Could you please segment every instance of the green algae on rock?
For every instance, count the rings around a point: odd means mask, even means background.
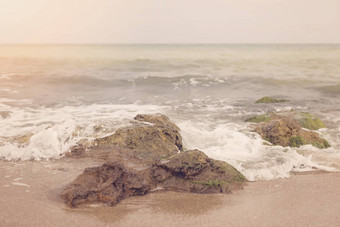
[[[326,140],[321,138],[314,141],[307,141],[302,137],[300,136],[290,137],[290,147],[298,147],[309,144],[313,145],[313,146],[318,148],[321,149],[329,148],[330,146],[329,142]]]
[[[297,113],[294,117],[301,125],[304,128],[312,130],[317,130],[321,128],[326,128],[325,124],[318,118],[313,115],[313,114],[306,112],[300,112],[302,113]]]
[[[282,99],[275,99],[271,97],[264,97],[260,99],[255,102],[256,104],[263,103],[277,103],[288,102],[288,100]]]
[[[175,188],[180,190],[198,193],[227,193],[242,186],[246,179],[242,174],[229,164],[223,161],[215,160],[210,158],[201,151],[197,150],[192,150],[188,151],[182,152],[170,159],[168,162],[155,164],[153,172],[153,175],[162,188],[168,189]]]
[[[282,116],[280,118],[274,119],[269,122],[261,123],[256,126],[255,131],[260,134],[263,139],[268,141],[274,145],[280,145],[286,147],[286,146],[295,147],[299,147],[303,145],[310,144],[316,147],[321,149],[330,147],[329,143],[324,139],[319,137],[319,134],[315,132],[302,129],[300,124],[294,119]]]
[[[251,122],[255,123],[264,122],[269,122],[270,120],[270,116],[271,118],[270,114],[263,114],[261,115],[256,116],[252,117],[251,117],[245,120],[245,122]]]
[[[292,118],[293,119],[297,121],[301,126],[301,127],[312,130],[317,130],[321,128],[326,128],[325,124],[318,118],[313,115],[313,114],[306,112],[285,111],[281,112],[263,114],[246,119],[245,122],[251,122],[256,123],[263,122],[267,122],[284,117]]]

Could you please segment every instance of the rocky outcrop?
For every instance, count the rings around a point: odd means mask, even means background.
[[[256,127],[254,131],[260,134],[262,138],[268,141],[274,145],[280,145],[286,147],[286,146],[295,147],[299,147],[303,145],[310,144],[316,147],[321,149],[330,147],[329,143],[324,139],[319,137],[319,134],[315,132],[302,129],[300,124],[294,119],[285,116],[281,116],[272,119],[268,122],[259,123]]]
[[[72,207],[83,203],[100,202],[110,205],[114,205],[121,200],[132,196],[143,195],[153,189],[160,188],[164,190],[173,190],[200,193],[227,193],[240,188],[247,179],[233,167],[225,162],[214,160],[209,158],[202,152],[198,150],[191,150],[176,155],[166,162],[153,164],[146,169],[138,171],[130,167],[128,168],[121,162],[117,162],[107,163],[99,167],[88,168],[69,185],[60,195],[66,204]]]
[[[113,205],[126,198],[147,193],[154,189],[173,190],[201,193],[227,193],[240,188],[246,180],[244,176],[233,167],[225,162],[211,159],[200,150],[183,151],[182,139],[177,126],[170,121],[168,117],[159,115],[138,115],[133,119],[137,120],[130,126],[117,130],[113,135],[102,138],[96,139],[93,146],[87,147],[82,145],[76,146],[68,156],[74,158],[89,158],[106,162],[101,166],[87,169],[59,194],[66,204],[72,207],[85,203],[100,202],[109,205]]]
[[[256,104],[263,103],[277,103],[288,102],[288,100],[282,99],[277,99],[270,97],[264,97],[260,99],[255,102]]]

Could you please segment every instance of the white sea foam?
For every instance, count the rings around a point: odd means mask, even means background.
[[[178,124],[182,131],[185,144],[186,149],[193,149],[197,148],[203,151],[209,156],[213,158],[226,161],[231,164],[244,174],[248,180],[266,180],[289,176],[291,171],[309,171],[316,168],[328,171],[335,171],[340,170],[335,167],[329,166],[329,162],[323,163],[317,159],[313,159],[313,153],[309,153],[305,155],[299,153],[299,149],[286,148],[279,146],[269,146],[263,145],[263,141],[258,134],[250,132],[246,125],[234,124],[233,123],[219,124],[211,128],[211,124],[197,123],[190,121],[185,121]],[[308,149],[319,150],[311,146],[307,146]]]
[[[150,105],[139,106],[141,105],[129,104],[131,105],[92,105],[75,107],[67,106],[59,108],[42,108],[38,109],[28,108],[15,108],[7,106],[12,112],[11,117],[4,119],[0,121],[0,158],[7,160],[21,160],[58,158],[67,151],[81,139],[91,139],[112,133],[118,128],[129,124],[135,115],[139,113],[156,113],[162,111],[165,107]],[[100,130],[95,130],[96,127],[102,129]]]
[[[11,181],[12,185],[26,187],[32,187],[29,185],[24,183],[16,182],[12,182]]]

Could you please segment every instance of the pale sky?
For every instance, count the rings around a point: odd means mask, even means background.
[[[340,43],[340,0],[0,0],[0,43]]]

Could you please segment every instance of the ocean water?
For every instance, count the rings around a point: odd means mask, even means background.
[[[306,171],[313,170],[340,171],[340,45],[0,45],[0,159],[12,161],[17,160],[35,160],[56,159],[62,157],[71,147],[84,138],[91,139],[111,134],[119,127],[129,125],[132,118],[139,113],[161,113],[167,115],[181,128],[186,149],[198,148],[213,158],[230,162],[250,180],[267,180],[283,177],[288,177],[291,171]],[[324,150],[320,150],[309,145],[298,148],[285,148],[278,146],[265,146],[262,139],[255,133],[251,132],[252,124],[243,122],[246,118],[269,111],[280,111],[282,110],[308,111],[315,114],[325,122],[328,128],[319,130],[320,135],[329,140],[332,147]],[[271,96],[290,100],[290,102],[267,105],[255,105],[254,101],[264,96]]]

